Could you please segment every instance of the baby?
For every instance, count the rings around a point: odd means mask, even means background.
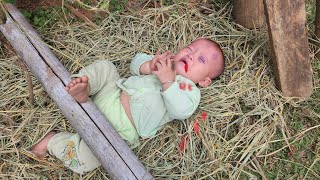
[[[132,61],[130,66],[130,70],[133,75],[127,79],[121,79],[115,66],[109,61],[98,61],[82,69],[78,74],[72,75],[74,79],[64,88],[80,103],[86,102],[90,96],[97,106],[107,118],[119,134],[127,143],[132,148],[139,146],[139,137],[147,138],[155,135],[162,125],[175,119],[183,120],[191,116],[198,107],[200,100],[200,90],[195,86],[206,87],[211,84],[213,78],[217,77],[223,73],[225,64],[222,50],[218,44],[210,39],[201,38],[194,41],[188,46],[180,50],[175,54],[168,51],[160,55],[159,50],[155,56],[144,54],[137,54]],[[82,174],[92,170],[100,166],[100,164],[88,147],[78,135],[65,132],[56,133],[51,131],[37,144],[32,148],[32,152],[41,158],[47,151],[63,161],[65,165],[75,172]]]

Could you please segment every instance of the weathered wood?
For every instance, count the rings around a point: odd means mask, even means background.
[[[53,72],[61,78],[64,84],[66,84],[69,82],[70,74],[68,71],[66,71],[64,67],[57,58],[52,52],[42,39],[30,24],[28,21],[13,4],[5,4],[5,6],[7,10],[15,21],[19,24],[19,28],[21,28],[24,33],[28,36],[28,38],[43,58],[44,57],[46,58],[44,59],[49,66],[52,67]]]
[[[317,0],[316,3],[316,11],[315,22],[314,26],[315,24],[315,34],[320,42],[320,0]],[[320,58],[320,50],[316,53],[316,56],[319,60]],[[317,43],[318,47],[320,47],[320,43]]]
[[[233,3],[233,9],[232,11],[233,17],[237,23],[249,29],[263,27],[265,24],[265,16],[264,11],[263,0],[234,0]]]
[[[69,82],[69,74],[37,34],[33,28],[29,25],[19,11],[14,8],[14,6],[8,5],[7,9],[16,22],[8,17],[6,24],[0,25],[0,30],[5,36],[14,48],[47,91],[49,95],[57,104],[70,123],[89,146],[102,165],[113,179],[154,179],[146,170],[137,158],[103,115],[92,102],[84,103],[79,105],[64,89],[65,84]],[[21,28],[24,32],[20,32]]]
[[[271,42],[274,68],[274,72],[277,84],[284,96],[291,97],[307,97],[311,95],[313,90],[312,79],[312,73],[309,55],[306,24],[306,19],[305,4],[304,0],[293,0],[289,1],[279,0],[264,0],[265,11],[267,16],[267,22],[269,29],[269,37]]]

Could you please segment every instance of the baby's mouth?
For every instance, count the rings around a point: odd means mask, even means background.
[[[188,63],[184,60],[181,61],[184,63],[184,69],[187,74],[188,71]]]

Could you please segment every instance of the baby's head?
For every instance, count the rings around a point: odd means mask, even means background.
[[[217,43],[209,39],[203,38],[194,40],[191,44],[177,52],[174,57],[174,67],[178,75],[185,77],[191,80],[195,83],[202,87],[205,87],[211,84],[212,80],[213,79],[219,76],[223,73],[225,64],[224,59],[223,52],[220,47]]]

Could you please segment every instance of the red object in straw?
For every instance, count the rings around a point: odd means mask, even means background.
[[[193,125],[195,134],[198,136],[200,136],[199,123],[197,118]]]
[[[189,141],[189,136],[182,136],[179,144],[179,154],[181,154],[186,148]]]
[[[201,114],[201,118],[204,122],[206,120],[207,114],[208,113],[204,112]]]

